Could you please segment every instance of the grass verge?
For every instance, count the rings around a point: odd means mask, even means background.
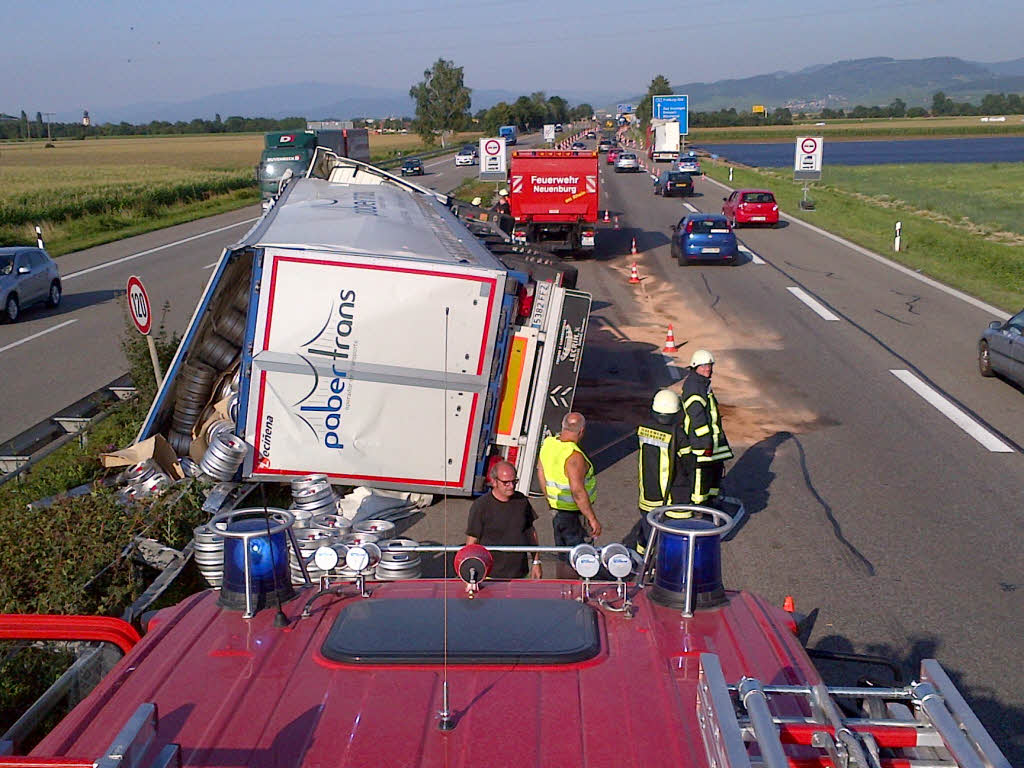
[[[472,177],[463,181],[456,189],[452,191],[451,195],[457,199],[466,202],[471,202],[474,198],[479,197],[484,207],[490,206],[499,188],[506,186],[504,183],[486,182]]]
[[[803,186],[792,180],[791,172],[734,167],[734,180],[728,183],[728,164],[706,160],[701,166],[708,176],[734,187],[766,187],[773,190],[783,211],[789,216],[818,226],[976,297],[1009,311],[1018,311],[1024,303],[1024,247],[989,241],[977,234],[931,218],[927,213],[893,208],[882,201],[865,199],[854,190],[836,186],[813,184],[809,195],[816,203],[815,211],[803,211],[798,208]],[[875,183],[884,186],[887,174],[899,178],[899,167],[878,166],[873,169],[878,176]],[[898,220],[902,221],[902,250],[898,253],[893,252],[894,224]],[[966,178],[955,193],[952,189],[944,199],[951,204],[957,193],[970,185]]]

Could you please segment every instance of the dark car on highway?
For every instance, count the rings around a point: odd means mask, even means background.
[[[61,302],[62,286],[58,267],[45,250],[35,247],[1,247],[0,252],[0,304],[0,316],[7,322],[17,322],[22,310],[38,303],[44,303],[54,308]]]
[[[424,175],[425,171],[421,160],[414,158],[403,161],[401,168],[401,176],[414,175]]]
[[[717,214],[696,213],[688,215],[672,227],[671,255],[682,265],[699,262],[735,264],[738,254],[738,244],[732,228],[724,216]]]
[[[607,139],[601,139],[598,144],[598,151],[603,153],[604,152],[608,152],[613,146],[611,141]]]
[[[1024,309],[1005,322],[993,321],[983,333],[978,345],[979,353],[978,363],[981,375],[987,377],[999,374],[1024,387]]]
[[[690,174],[677,171],[663,171],[654,183],[654,194],[664,196],[688,196],[694,194],[694,184],[692,176]]]

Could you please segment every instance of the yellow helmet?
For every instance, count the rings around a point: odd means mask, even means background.
[[[681,409],[681,404],[679,396],[676,392],[668,389],[661,389],[655,396],[653,400],[652,407],[653,412],[665,415],[677,414]]]
[[[710,351],[701,349],[695,351],[692,356],[690,362],[690,367],[695,368],[702,365],[710,364],[714,364],[714,358]]]

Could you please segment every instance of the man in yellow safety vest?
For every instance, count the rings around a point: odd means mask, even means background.
[[[562,419],[561,432],[556,436],[547,436],[541,444],[537,466],[537,477],[553,515],[554,542],[556,546],[574,546],[590,539],[581,521],[586,520],[591,530],[590,535],[597,538],[603,530],[594,510],[596,498],[596,480],[593,465],[578,445],[585,431],[586,419],[580,412],[570,412]]]

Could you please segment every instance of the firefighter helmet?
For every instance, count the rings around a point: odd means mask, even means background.
[[[680,399],[677,393],[668,389],[661,389],[655,396],[653,400],[652,407],[653,412],[658,414],[669,415],[678,413],[681,409]]]
[[[690,367],[695,368],[702,365],[714,364],[714,357],[709,351],[701,349],[694,352],[690,361]]]

